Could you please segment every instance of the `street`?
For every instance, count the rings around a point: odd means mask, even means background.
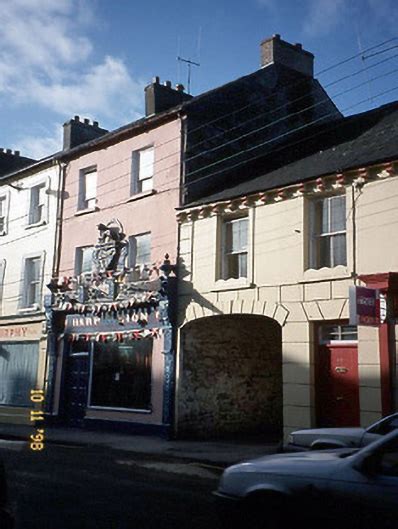
[[[1,441],[0,452],[6,466],[11,504],[16,513],[17,529],[150,529],[203,528],[210,529],[218,527],[214,503],[211,493],[215,488],[221,469],[184,460],[161,459],[103,448],[91,447],[47,445],[44,451],[38,452],[30,451],[25,443]]]

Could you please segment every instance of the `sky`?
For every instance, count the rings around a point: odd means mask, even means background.
[[[259,45],[262,40],[278,32],[284,40],[293,43],[299,42],[315,55],[315,75],[345,115],[361,112],[398,99],[398,3],[394,0],[209,0],[192,2],[180,0],[49,0],[0,0],[2,19],[0,29],[0,147],[20,150],[22,155],[39,159],[62,149],[62,124],[76,115],[98,121],[101,127],[111,130],[142,117],[144,113],[144,88],[154,76],[187,86],[187,66],[176,59],[180,56],[200,63],[200,67],[192,66],[191,94],[196,95],[259,69]]]

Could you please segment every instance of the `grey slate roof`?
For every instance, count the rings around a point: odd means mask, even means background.
[[[317,128],[312,128],[287,141],[283,147],[266,156],[247,163],[230,172],[230,180],[231,184],[218,192],[205,196],[200,200],[189,203],[184,207],[189,207],[233,198],[297,183],[330,174],[363,167],[374,164],[398,159],[398,102],[393,102],[370,111],[340,119]],[[242,173],[245,174],[242,182]]]

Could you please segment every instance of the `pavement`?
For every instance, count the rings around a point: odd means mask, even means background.
[[[265,455],[269,455],[277,452],[280,441],[272,437],[267,438],[263,436],[255,438],[232,440],[168,440],[160,437],[87,430],[75,428],[50,427],[45,425],[45,444],[50,444],[74,447],[98,447],[109,448],[160,459],[169,460],[181,459],[201,463],[215,464],[224,467],[245,460]],[[37,429],[33,426],[27,425],[0,423],[0,439],[3,443],[18,442],[26,442],[26,446],[30,441],[30,435],[35,434]]]

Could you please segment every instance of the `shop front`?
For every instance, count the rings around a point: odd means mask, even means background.
[[[104,237],[105,226],[101,225],[100,239],[94,247],[92,269],[77,277],[58,278],[49,285],[53,293],[52,314],[53,325],[52,334],[53,349],[48,399],[50,421],[69,426],[96,429],[119,430],[167,435],[172,423],[174,367],[172,328],[170,321],[169,287],[173,280],[169,276],[173,268],[167,259],[160,268],[146,269],[138,277],[135,269],[134,274],[120,262],[127,253],[120,251],[120,233],[115,229]],[[124,241],[121,248],[125,250]]]
[[[32,405],[30,398],[30,390],[38,388],[42,388],[44,383],[43,377],[46,354],[46,341],[42,332],[44,321],[38,317],[36,322],[32,318],[21,321],[4,321],[0,323],[0,422],[30,424],[29,416]]]

